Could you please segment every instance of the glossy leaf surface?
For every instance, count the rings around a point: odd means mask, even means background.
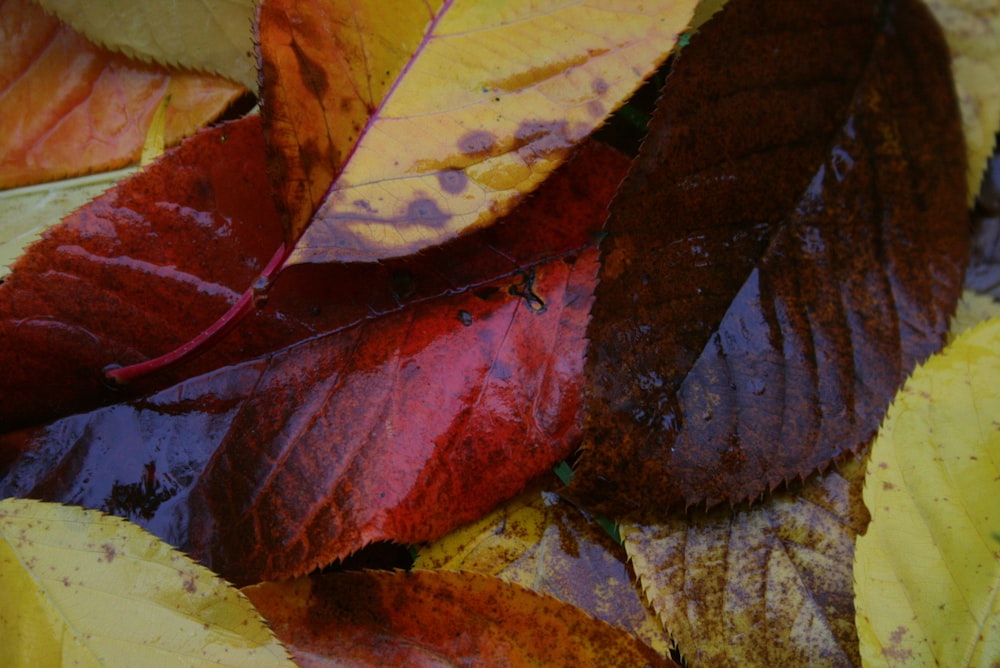
[[[996,499],[1000,496],[1000,469],[998,465],[1000,397],[996,382],[1000,369],[1000,320],[994,319],[959,336],[950,346],[916,370],[898,395],[873,446],[865,483],[864,500],[873,517],[867,533],[858,540],[855,562],[858,631],[866,666],[939,665],[992,665],[1000,654],[1000,531]]]
[[[139,63],[96,47],[27,0],[4,0],[0,5],[0,41],[4,46],[4,56],[0,61],[0,116],[3,120],[3,131],[0,135],[0,189],[119,167],[138,159],[146,131],[158,105],[168,95],[167,139],[172,145],[218,116],[244,89],[217,76],[194,74]]]
[[[243,590],[299,660],[314,665],[387,666],[392,665],[425,666],[601,666],[675,666],[627,634],[589,616],[574,607],[497,578],[468,573],[415,571],[340,573],[282,583],[263,583]]]
[[[101,401],[117,405],[6,436],[0,446],[0,461],[13,464],[4,482],[4,493],[58,499],[129,514],[172,542],[185,545],[232,579],[298,574],[352,552],[373,539],[429,540],[486,512],[572,451],[579,437],[579,400],[584,330],[596,273],[594,239],[627,161],[610,149],[592,145],[545,185],[516,217],[415,258],[370,265],[307,266],[290,270],[273,289],[268,307],[192,367],[204,370],[234,364],[151,396],[133,399],[101,389],[95,372],[119,349],[185,336],[176,327],[197,327],[199,315],[233,294],[224,287],[247,280],[281,234],[275,215],[267,213],[259,124],[251,118],[200,135],[131,181],[81,211],[25,256],[0,291],[5,306],[2,353],[20,370],[3,392],[10,423],[31,411],[57,417]],[[28,359],[37,365],[80,365],[80,378],[58,392],[21,366]],[[179,171],[163,204],[159,173],[197,149],[205,160]],[[167,235],[188,241],[167,246],[152,241]],[[191,489],[198,495],[193,511],[186,510]]]
[[[784,482],[804,477],[868,442],[907,370],[941,345],[960,287],[968,246],[964,151],[948,67],[948,52],[933,20],[920,3],[902,0],[875,12],[871,2],[785,3],[733,0],[691,40],[671,75],[641,154],[613,203],[593,317],[589,328],[587,438],[573,493],[609,513],[756,499]]]
[[[368,2],[347,8],[325,0],[270,0],[262,5],[259,23],[263,69],[262,98],[268,139],[277,150],[271,155],[276,188],[285,213],[288,241],[298,241],[288,263],[373,260],[408,254],[496,220],[541,183],[569,154],[572,147],[592,132],[662,61],[693,14],[694,0],[665,3],[469,2],[410,3]]]
[[[860,496],[864,472],[863,461],[853,459],[845,465],[804,483],[795,493],[778,493],[752,509],[693,511],[688,517],[659,522],[624,524],[621,528],[624,544],[643,591],[690,666],[745,665],[861,666],[854,622],[852,568],[855,538],[866,526],[868,515]]]
[[[93,511],[23,499],[0,499],[0,661],[6,666],[33,665],[282,666],[293,665],[253,607],[235,589],[207,570],[130,523]]]
[[[580,511],[554,494],[533,490],[518,497],[478,520],[452,532],[419,551],[414,567],[437,570],[466,571],[496,576],[576,606],[591,615],[628,631],[665,657],[669,655],[671,643],[659,621],[648,608],[634,584],[623,547],[614,541],[600,525],[590,520]]]
[[[141,61],[218,74],[253,90],[257,88],[257,75],[252,28],[256,0],[176,0],[167,6],[156,3],[143,3],[126,0],[39,0],[40,5],[95,43]]]

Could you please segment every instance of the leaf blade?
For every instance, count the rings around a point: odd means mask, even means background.
[[[986,665],[1000,654],[1000,546],[992,536],[1000,522],[993,503],[1000,491],[1000,470],[995,453],[1000,443],[995,417],[1000,409],[1000,397],[993,382],[1000,371],[1000,320],[994,318],[957,337],[950,346],[917,369],[898,395],[873,446],[863,496],[873,516],[867,533],[859,538],[855,558],[857,621],[863,656],[872,665],[910,665],[921,662],[955,665]]]
[[[432,12],[428,29],[405,62],[395,53],[390,67],[371,71],[385,97],[370,96],[347,141],[340,145],[317,115],[298,124],[298,135],[277,103],[273,120],[282,135],[296,135],[282,150],[290,167],[276,170],[293,175],[296,188],[308,190],[309,206],[297,206],[284,194],[290,240],[300,239],[287,262],[369,261],[411,253],[503,216],[567,157],[570,148],[590,133],[655,68],[691,17],[693,1],[665,5],[651,3],[639,11],[602,5],[601,9],[553,2],[538,7],[523,3],[445,3]],[[271,24],[266,3],[260,27],[265,66],[265,101],[272,87],[281,95],[289,95],[280,79],[269,85],[269,72],[280,78],[284,71],[267,69]],[[324,93],[337,89],[326,72],[303,64],[303,82]],[[318,163],[317,154],[332,163],[316,169],[324,178],[301,178],[297,165]],[[329,178],[341,160],[344,166],[330,187]],[[310,223],[317,198],[323,200]],[[314,142],[330,147],[316,152]]]
[[[248,602],[231,586],[132,524],[92,511],[22,499],[0,500],[0,581],[4,582],[5,595],[0,603],[0,657],[9,665],[69,664],[81,661],[88,665],[159,662],[165,665],[291,665],[286,654]]]

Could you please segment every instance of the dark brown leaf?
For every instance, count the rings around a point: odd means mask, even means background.
[[[894,392],[913,365],[940,346],[959,292],[968,246],[963,143],[949,71],[948,53],[935,22],[919,2],[734,0],[702,30],[677,60],[641,154],[614,201],[589,339],[587,441],[574,493],[608,512],[757,499],[780,484],[807,475],[871,439]]]

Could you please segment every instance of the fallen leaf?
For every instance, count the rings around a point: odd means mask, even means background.
[[[855,536],[865,528],[868,517],[860,496],[864,468],[861,459],[851,458],[845,465],[805,482],[797,492],[778,493],[751,509],[716,508],[711,511],[693,511],[685,518],[620,525],[627,552],[645,595],[690,665],[861,666],[855,628],[851,569]]]
[[[964,132],[968,153],[968,192],[970,206],[978,192],[987,161],[995,144],[995,134],[1000,128],[1000,7],[995,3],[976,0],[928,0],[927,4],[940,24],[952,54],[952,70],[962,114]]]
[[[0,499],[0,608],[0,661],[5,665],[33,665],[294,666],[247,599],[224,581],[131,523],[93,511],[23,499]]]
[[[7,424],[30,414],[57,417],[103,402],[117,405],[0,438],[0,466],[8,467],[2,493],[63,500],[126,514],[244,583],[265,574],[300,574],[382,537],[414,542],[433,539],[519,492],[527,481],[570,453],[578,441],[583,334],[596,272],[594,240],[628,160],[610,149],[592,143],[543,186],[517,216],[413,258],[361,265],[313,265],[291,268],[274,287],[269,304],[245,327],[186,369],[219,370],[154,394],[101,391],[96,371],[121,349],[165,336],[180,336],[226,294],[219,288],[247,278],[281,229],[264,204],[260,125],[252,118],[202,134],[83,210],[26,253],[0,291],[2,347],[13,371],[1,379]],[[44,379],[79,364],[80,377],[59,391]],[[160,174],[176,161],[187,165],[164,191]],[[245,543],[260,513],[260,542],[251,550]],[[184,153],[198,149],[204,161],[186,164]],[[195,486],[200,501],[188,509],[188,492]],[[164,236],[178,239],[172,246],[151,242]],[[190,543],[188,517],[195,523],[196,539]],[[341,513],[340,528],[326,522]],[[275,509],[290,513],[277,523]],[[144,484],[148,464],[155,474]]]
[[[303,665],[387,666],[392,665],[479,666],[509,665],[556,666],[676,666],[627,634],[589,616],[574,607],[496,578],[468,573],[418,571],[389,573],[388,572],[339,573],[282,583],[263,583],[243,590]]]
[[[1000,317],[1000,302],[988,295],[980,294],[970,290],[965,290],[952,318],[948,336],[948,344],[952,343],[960,334],[969,329],[992,317]]]
[[[612,205],[593,317],[588,329],[586,442],[571,494],[606,514],[758,499],[781,484],[804,477],[865,444],[874,433],[895,390],[911,367],[941,345],[961,284],[968,248],[964,153],[945,45],[932,18],[919,2],[890,2],[881,15],[867,2],[786,3],[733,0],[685,48],[670,76],[644,148]]]
[[[599,126],[663,60],[692,16],[694,0],[621,6],[550,2],[435,3],[426,5],[372,2],[342,10],[334,2],[276,0],[263,3],[259,20],[265,128],[273,150],[270,155],[291,254],[286,263],[375,260],[412,253],[504,216],[566,159],[572,147]]]
[[[254,91],[257,86],[257,72],[252,29],[256,0],[176,0],[168,6],[155,3],[139,3],[126,0],[38,0],[38,4],[96,44],[138,60],[221,75]]]
[[[166,134],[168,143],[175,143],[217,117],[245,89],[220,77],[168,70],[138,63],[95,46],[27,0],[5,0],[0,6],[0,37],[6,50],[0,62],[0,118],[4,118],[4,130],[0,135],[0,189],[116,168],[137,160],[152,116],[164,97],[170,97]]]
[[[27,246],[39,239],[45,230],[73,211],[101,194],[115,183],[134,173],[137,168],[133,167],[42,184],[0,191],[0,278],[6,275],[10,267]]]
[[[413,567],[425,569],[474,572],[494,576],[552,596],[630,633],[665,657],[669,657],[671,643],[659,621],[646,606],[632,580],[624,549],[597,523],[589,520],[582,512],[554,494],[535,489],[512,500],[476,521],[452,532],[419,551]]]
[[[996,500],[1000,495],[1000,471],[996,456],[1000,438],[996,416],[1000,413],[1000,396],[995,387],[1000,368],[1000,320],[993,319],[959,336],[950,346],[916,370],[895,399],[871,451],[863,496],[873,518],[866,534],[858,539],[854,568],[858,632],[866,665],[992,665],[1000,654],[1000,544],[997,537],[1000,526]]]

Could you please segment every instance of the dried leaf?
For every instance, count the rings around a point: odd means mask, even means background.
[[[995,134],[1000,128],[1000,4],[979,0],[928,0],[927,4],[940,24],[952,53],[952,69],[961,109],[965,136],[968,149],[968,192],[970,205],[978,192],[987,161],[995,144]]]
[[[851,571],[855,537],[865,526],[868,516],[861,499],[863,461],[852,458],[845,465],[805,482],[796,493],[778,493],[752,509],[694,511],[686,518],[620,526],[626,549],[645,594],[690,666],[748,665],[803,666],[860,666],[854,617]]]
[[[27,0],[7,0],[0,5],[0,37],[6,52],[0,63],[0,115],[5,129],[0,135],[0,189],[115,168],[137,160],[152,116],[164,98],[170,97],[166,135],[168,144],[174,144],[219,115],[243,91],[242,87],[214,76],[174,71],[143,65],[96,47]]]
[[[242,590],[270,622],[298,660],[309,665],[385,666],[390,665],[486,666],[502,665],[577,666],[675,666],[629,635],[583,613],[579,609],[496,578],[468,573],[414,571],[410,572],[339,573],[284,583],[265,583]]]
[[[866,666],[942,665],[993,665],[1000,653],[1000,542],[997,538],[1000,527],[996,500],[1000,495],[1000,469],[996,457],[1000,436],[996,417],[1000,412],[996,380],[1000,371],[1000,319],[995,318],[959,336],[950,346],[917,369],[898,395],[873,446],[865,481],[864,500],[873,517],[867,533],[859,538],[855,558],[858,633]]]
[[[865,444],[874,433],[895,390],[913,364],[941,346],[959,291],[968,250],[964,153],[945,45],[932,18],[918,1],[891,2],[877,16],[871,2],[786,3],[733,0],[686,47],[669,79],[644,149],[613,203],[593,317],[589,328],[587,438],[573,494],[609,514],[755,499],[785,482],[805,476]]]
[[[473,572],[495,576],[569,603],[598,618],[629,632],[667,658],[672,645],[657,618],[649,611],[632,581],[624,550],[597,523],[590,521],[577,509],[553,494],[534,490],[516,498],[482,518],[443,537],[420,551],[414,565],[418,568]]]
[[[22,499],[4,499],[0,501],[0,660],[6,666],[32,665],[287,666],[294,665],[248,601],[227,583],[134,525],[98,512]]]
[[[133,2],[126,0],[38,0],[38,4],[97,44],[138,60],[217,74],[237,82],[252,90],[257,88],[257,72],[252,34],[255,0],[175,0],[168,6],[157,3]]]
[[[565,160],[573,146],[593,131],[660,63],[690,19],[696,2],[582,5],[557,2],[502,2],[410,4],[371,2],[348,9],[327,1],[272,0],[263,4],[259,24],[263,68],[262,99],[275,181],[285,214],[288,241],[299,240],[287,263],[371,260],[402,255],[448,240],[464,230],[488,224],[511,209]]]

